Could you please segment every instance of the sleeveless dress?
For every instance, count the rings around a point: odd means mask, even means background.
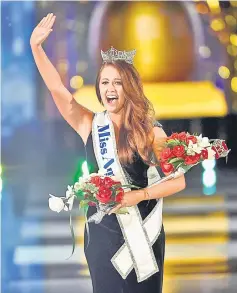
[[[162,293],[163,277],[163,273],[165,246],[165,235],[163,225],[159,236],[153,245],[153,249],[159,269],[159,271],[144,281],[138,283],[136,274],[134,268],[130,273],[125,280],[120,275],[114,267],[111,261],[111,259],[124,242],[123,235],[115,214],[105,215],[100,224],[89,223],[89,236],[86,228],[85,227],[84,240],[84,250],[88,265],[93,287],[93,293]],[[148,183],[147,172],[149,166],[145,164],[138,154],[134,154],[134,161],[131,165],[122,166],[129,181],[133,184],[142,188],[146,187]],[[86,145],[85,144],[86,155],[90,173],[94,172],[98,172],[98,167],[93,148],[92,133],[91,133],[88,138]],[[143,219],[149,214],[156,204],[156,200],[152,200],[148,201],[143,201],[138,204],[142,219]],[[90,205],[87,215],[88,218],[96,212],[96,208]],[[161,126],[159,123],[153,126]]]

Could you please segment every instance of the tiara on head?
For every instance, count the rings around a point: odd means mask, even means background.
[[[121,51],[117,50],[111,46],[111,47],[108,51],[104,52],[101,49],[101,55],[104,63],[105,62],[112,62],[117,61],[119,60],[127,62],[125,63],[133,64],[133,59],[136,53],[136,50],[128,51]]]

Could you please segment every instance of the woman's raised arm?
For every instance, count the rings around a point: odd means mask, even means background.
[[[47,38],[52,31],[52,28],[56,18],[56,16],[51,13],[42,19],[40,23],[36,26],[31,35],[30,42],[31,47],[33,56],[38,69],[44,81],[52,96],[57,107],[64,118],[71,126],[82,138],[85,143],[90,132],[91,131],[92,121],[94,113],[89,110],[76,102],[73,96],[66,88],[63,84],[61,78],[59,74],[53,65],[48,58],[43,49],[41,45]]]

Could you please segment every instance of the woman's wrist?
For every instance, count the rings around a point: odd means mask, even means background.
[[[144,200],[150,200],[150,195],[148,190],[146,189],[148,188],[144,188],[143,190],[144,194]]]
[[[147,189],[145,188],[141,190],[141,197],[142,197],[141,201],[146,200],[150,200],[150,195]]]

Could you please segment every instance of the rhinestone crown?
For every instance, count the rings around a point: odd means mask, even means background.
[[[133,59],[136,53],[136,50],[128,51],[121,51],[117,50],[111,46],[111,48],[107,51],[105,52],[101,50],[101,55],[104,63],[105,62],[113,62],[119,60],[127,62],[125,63],[133,64]]]

